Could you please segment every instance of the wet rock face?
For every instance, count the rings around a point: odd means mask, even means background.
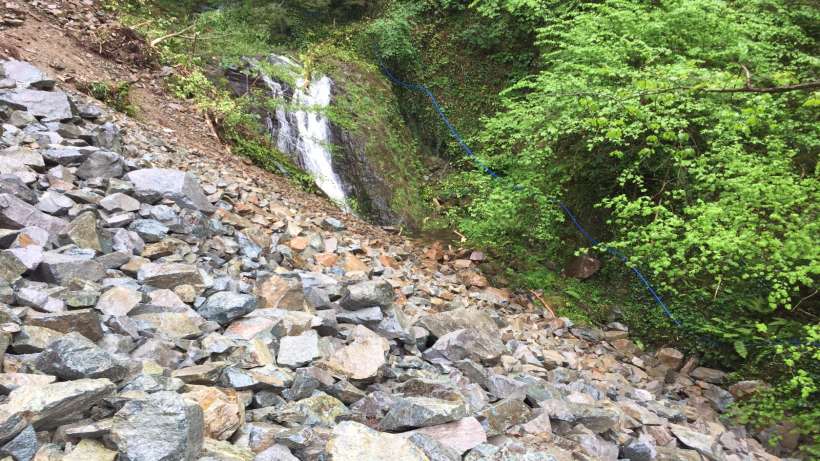
[[[528,299],[491,286],[476,266],[486,255],[464,251],[446,253],[442,245],[423,251],[417,243],[373,229],[353,233],[351,225],[255,184],[258,178],[177,150],[126,119],[116,121],[102,108],[86,105],[54,87],[49,78],[28,65],[7,64],[7,81],[0,93],[0,121],[22,134],[0,138],[0,388],[0,459],[27,460],[224,461],[362,460],[419,461],[623,459],[766,459],[761,446],[739,429],[726,428],[718,417],[734,399],[746,398],[765,384],[745,381],[723,390],[726,375],[668,348],[644,355],[629,339],[628,327],[613,322],[604,330],[576,325],[528,305]],[[31,91],[48,94],[32,100]],[[794,447],[800,439],[783,440]]]

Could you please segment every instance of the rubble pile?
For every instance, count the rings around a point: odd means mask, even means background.
[[[271,194],[249,177],[224,171],[223,165],[165,144],[134,123],[78,96],[55,89],[54,81],[26,62],[6,61],[0,76],[0,353],[0,460],[255,461],[320,460],[454,461],[459,460],[776,460],[740,428],[725,426],[718,417],[736,396],[747,395],[759,384],[750,382],[724,390],[725,373],[702,367],[673,348],[645,354],[629,340],[627,328],[615,322],[603,329],[584,327],[542,311],[517,305],[506,290],[491,287],[476,267],[485,255],[464,253],[445,259],[440,246],[423,251],[418,243],[374,229],[362,234],[346,223]]]

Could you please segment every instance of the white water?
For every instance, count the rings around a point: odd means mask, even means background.
[[[297,77],[291,102],[299,109],[291,112],[280,106],[275,111],[275,121],[269,118],[267,122],[269,131],[276,134],[277,149],[287,154],[297,155],[300,163],[306,171],[312,175],[317,186],[335,203],[345,211],[350,211],[346,196],[340,180],[332,168],[331,137],[331,128],[330,121],[321,111],[331,103],[332,80],[327,75],[309,82]],[[285,86],[263,74],[263,80],[270,90],[272,97],[285,100],[286,95]],[[299,69],[298,64],[284,57],[274,56],[270,59],[272,64],[284,65],[292,69]]]

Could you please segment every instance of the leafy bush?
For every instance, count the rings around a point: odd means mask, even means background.
[[[131,116],[136,115],[137,110],[131,101],[130,96],[131,84],[127,82],[110,82],[94,81],[80,85],[80,90],[101,101],[118,111]]]
[[[816,91],[792,91],[789,86],[815,80],[820,67],[814,38],[806,28],[820,20],[818,9],[774,0],[727,3],[714,0],[651,2],[620,0],[581,5],[571,13],[558,18],[546,8],[551,2],[475,1],[476,8],[488,15],[524,15],[537,35],[542,69],[511,86],[504,94],[504,110],[485,119],[485,129],[473,139],[491,166],[505,176],[499,183],[472,170],[451,176],[445,191],[452,204],[451,215],[466,236],[522,264],[539,263],[562,255],[568,228],[555,200],[565,200],[588,221],[598,214],[606,218],[593,228],[606,238],[606,245],[628,254],[629,264],[643,268],[674,306],[692,346],[714,354],[734,354],[733,364],[801,383],[775,387],[786,413],[803,412],[800,401],[817,397],[817,340],[804,325],[817,323],[816,279],[820,271],[820,248],[815,244],[820,231],[820,185],[816,158],[820,141]],[[789,341],[801,342],[807,348],[791,366],[777,350]],[[730,347],[716,350],[698,339],[706,336]]]

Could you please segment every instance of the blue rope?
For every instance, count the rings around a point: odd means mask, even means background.
[[[396,76],[384,65],[383,61],[379,57],[379,66],[382,72],[394,83],[406,89],[423,93],[430,99],[432,105],[436,112],[466,155],[473,159],[482,170],[496,180],[501,178],[498,174],[477,157],[473,151],[466,143],[444,112],[431,90],[423,84],[405,82]],[[666,304],[652,285],[639,269],[631,267],[632,271],[647,290],[655,301],[662,309],[665,315],[678,327],[682,327],[682,323],[675,318]],[[588,233],[571,210],[561,201],[553,200],[570,220],[581,234],[594,246],[600,246],[601,242]],[[624,263],[628,261],[626,257],[616,249],[603,245],[604,249]]]
[[[425,94],[430,101],[434,109],[453,137],[464,152],[469,157],[487,174],[491,176],[495,181],[502,178],[499,174],[487,166],[466,143],[458,131],[445,114],[443,109],[430,89],[424,84],[406,82],[397,77],[384,63],[378,50],[374,49],[380,70],[391,82],[403,88]],[[628,265],[628,258],[618,250],[604,244],[590,234],[581,224],[576,216],[565,203],[553,198],[552,202],[556,204],[569,219],[574,226],[591,245],[600,247],[629,267],[636,277],[653,299],[661,308],[665,316],[671,320],[676,327],[683,329],[689,329],[678,319],[672,313],[669,307],[648,279],[637,267]],[[802,344],[799,340],[789,339],[790,340],[766,341],[770,344]],[[696,332],[701,339],[712,344],[718,343],[713,337]],[[522,189],[521,185],[515,185],[516,190]],[[817,342],[810,345],[817,347]]]

